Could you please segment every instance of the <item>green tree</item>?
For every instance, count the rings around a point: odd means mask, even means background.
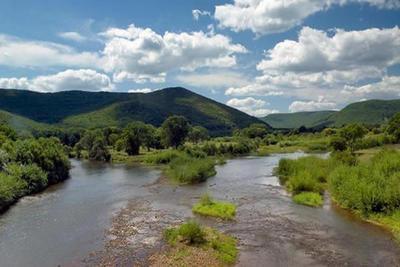
[[[107,144],[106,143],[105,138],[99,137],[95,139],[92,146],[89,150],[89,159],[95,160],[98,161],[103,161],[107,162],[110,161],[111,157],[111,156],[107,148]]]
[[[260,138],[264,138],[268,133],[268,128],[265,124],[259,123],[253,123],[255,124],[251,124],[249,127],[245,128],[241,131],[242,135],[243,135],[249,138],[255,138],[259,137]]]
[[[130,155],[138,155],[142,145],[149,149],[152,147],[155,133],[156,130],[155,127],[146,124],[142,122],[133,122],[128,125],[124,130],[123,135],[123,139],[125,143],[125,148],[126,152]]]
[[[207,129],[201,126],[195,126],[191,128],[188,134],[188,139],[190,142],[197,143],[201,141],[204,141],[209,139],[209,134]]]
[[[357,141],[364,137],[364,136],[367,132],[367,130],[362,126],[358,124],[349,124],[341,129],[339,133],[339,136],[345,140],[346,146],[350,151],[353,154],[356,148]]]
[[[391,135],[395,138],[396,143],[399,143],[400,141],[400,113],[398,113],[392,117],[388,124],[388,126],[386,130],[387,133]]]
[[[168,147],[177,147],[183,143],[189,132],[190,126],[188,121],[185,117],[181,116],[171,116],[165,120],[161,127],[162,139],[163,143]]]

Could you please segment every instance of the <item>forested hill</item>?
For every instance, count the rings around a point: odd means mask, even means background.
[[[69,91],[54,93],[39,93],[30,91],[18,90],[0,89],[0,110],[8,112],[32,120],[36,122],[76,127],[90,127],[123,126],[132,121],[138,120],[158,126],[170,115],[182,115],[189,119],[192,124],[205,126],[213,135],[221,135],[228,134],[235,128],[243,128],[253,123],[260,123],[260,120],[247,114],[180,87],[159,90],[148,94],[138,93],[87,92],[83,91]]]
[[[309,128],[323,126],[335,126],[339,127],[351,123],[360,123],[368,125],[373,125],[380,124],[388,120],[395,114],[400,111],[400,99],[396,100],[371,100],[353,103],[338,111],[324,111],[306,112],[271,114],[263,118],[264,121],[275,128],[298,128],[302,126],[305,126]]]

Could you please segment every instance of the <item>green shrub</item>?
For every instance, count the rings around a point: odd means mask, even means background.
[[[169,228],[164,231],[164,236],[168,243],[173,244],[174,244],[179,241],[179,242],[183,242],[192,245],[201,244],[205,242],[205,234],[203,230],[199,224],[197,222],[193,221],[189,221],[175,228]]]
[[[182,184],[192,184],[202,182],[208,178],[216,174],[215,167],[215,160],[209,158],[199,159],[187,157],[179,157],[170,162],[166,171],[167,176],[178,182]]]
[[[291,176],[287,183],[287,186],[289,190],[290,191],[294,194],[298,194],[305,191],[310,192],[321,192],[322,188],[317,179],[314,178],[309,170],[303,170],[302,171],[298,171],[295,175]]]
[[[299,204],[314,207],[318,207],[322,206],[323,202],[323,199],[321,195],[317,193],[311,192],[303,192],[299,194],[293,196],[293,201]]]
[[[0,172],[0,211],[4,210],[6,208],[12,203],[16,200],[24,195],[26,191],[27,187],[27,183],[23,180],[7,174],[3,172]]]
[[[40,168],[35,164],[26,165],[22,165],[13,163],[7,165],[5,171],[16,180],[22,180],[26,182],[27,188],[27,193],[34,193],[38,192],[42,190],[46,187],[48,182],[47,178],[47,174]]]
[[[210,196],[208,194],[204,194],[201,198],[199,202],[193,206],[192,211],[195,213],[197,213],[202,215],[216,217],[224,219],[233,219],[236,214],[236,207],[234,204],[226,202],[216,201]]]
[[[373,157],[371,162],[360,164],[356,166],[348,166],[344,165],[337,168],[329,175],[329,187],[334,198],[338,202],[343,206],[353,210],[358,211],[365,215],[372,213],[381,212],[388,213],[400,208],[400,152],[392,151],[382,151]]]

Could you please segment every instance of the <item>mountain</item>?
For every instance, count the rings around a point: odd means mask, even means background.
[[[227,135],[235,128],[243,128],[253,123],[260,123],[260,120],[235,109],[180,87],[161,89],[148,94],[138,93],[87,92],[83,91],[69,91],[53,93],[39,93],[31,91],[0,89],[0,110],[40,123],[56,124],[60,126],[81,127],[90,128],[112,126],[123,126],[132,121],[138,120],[158,126],[170,115],[183,115],[195,125],[201,125],[205,127],[214,135]]]
[[[298,128],[302,126],[310,127],[333,126],[339,127],[351,123],[360,123],[370,125],[380,124],[388,120],[396,113],[400,112],[400,99],[396,100],[369,100],[350,104],[341,110],[339,111],[324,111],[306,112],[271,114],[261,119],[275,128]]]
[[[343,109],[327,118],[326,123],[329,125],[337,126],[341,126],[350,123],[361,123],[369,125],[380,124],[390,119],[394,115],[400,111],[400,99],[395,100],[371,100],[353,103],[347,106]]]
[[[308,112],[286,113],[282,113],[270,114],[262,119],[274,128],[298,128],[302,126],[308,127],[312,127],[320,124],[324,122],[332,115],[337,112],[333,111],[317,111],[313,112]]]

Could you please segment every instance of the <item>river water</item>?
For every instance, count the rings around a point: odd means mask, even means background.
[[[237,266],[400,266],[400,250],[390,234],[379,228],[359,220],[330,204],[327,200],[323,208],[315,209],[294,204],[273,174],[273,170],[282,157],[295,158],[304,154],[295,153],[261,157],[249,157],[230,160],[225,165],[217,167],[217,175],[201,185],[177,187],[160,178],[160,171],[144,167],[72,161],[71,179],[52,187],[40,194],[24,198],[7,212],[0,217],[0,267],[27,266],[79,266],[108,265],[131,266],[138,264],[148,265],[147,258],[162,248],[162,229],[192,217],[191,206],[207,191],[217,198],[231,201],[238,205],[237,219],[231,223],[197,217],[203,223],[217,228],[238,238],[240,251]]]

